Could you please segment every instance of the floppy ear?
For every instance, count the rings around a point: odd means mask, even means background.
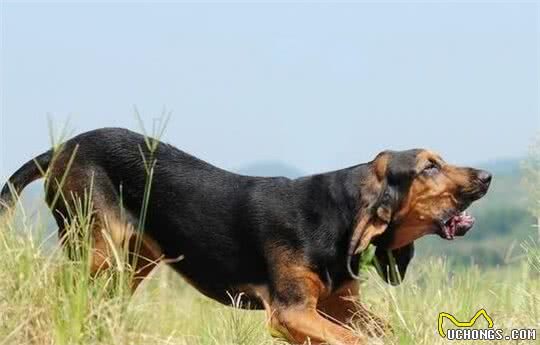
[[[411,243],[403,247],[396,249],[390,251],[382,247],[377,247],[375,254],[375,262],[374,264],[377,269],[378,274],[388,283],[395,286],[400,284],[403,280],[408,266],[414,255],[414,243]]]
[[[379,208],[373,215],[369,210],[365,212],[366,214],[362,215],[354,228],[349,247],[348,253],[350,256],[358,254],[367,248],[370,243],[372,238],[384,232],[388,226],[390,210]],[[384,218],[380,218],[379,214],[383,215]]]
[[[350,239],[347,255],[347,268],[351,276],[356,279],[360,279],[353,271],[351,265],[353,256],[358,254],[365,250],[369,245],[373,238],[385,232],[392,220],[393,215],[398,199],[398,190],[389,184],[387,179],[389,163],[389,152],[381,152],[371,164],[371,171],[376,182],[372,183],[373,189],[367,192],[364,201],[367,205],[358,212],[357,220]]]
[[[357,280],[361,278],[357,274],[353,272],[352,265],[352,257],[366,249],[370,243],[373,237],[383,233],[386,230],[391,219],[391,210],[382,205],[374,209],[367,209],[363,211],[354,229],[349,245],[347,260],[347,269],[351,277]]]
[[[347,267],[350,275],[354,278],[359,278],[352,271],[351,265],[353,256],[358,254],[365,250],[373,239],[378,235],[376,255],[380,262],[385,274],[382,275],[385,280],[394,284],[399,284],[399,277],[395,278],[386,274],[392,272],[387,269],[396,267],[386,253],[386,244],[393,234],[393,229],[387,230],[389,226],[394,227],[400,220],[395,218],[399,207],[408,192],[416,172],[416,150],[408,152],[397,153],[390,151],[381,152],[370,164],[372,179],[366,179],[366,186],[361,192],[363,208],[358,212],[358,220],[352,232],[348,250]],[[403,277],[408,264],[414,253],[414,248],[411,244],[393,251],[399,271],[399,275]],[[389,232],[381,236],[385,231]]]
[[[387,186],[383,186],[383,193],[375,203],[373,206],[369,207],[365,210],[361,211],[359,218],[352,234],[349,246],[348,255],[350,256],[358,254],[367,248],[373,237],[383,233],[386,229],[391,221],[393,212],[392,205],[392,197],[390,196],[390,192]]]

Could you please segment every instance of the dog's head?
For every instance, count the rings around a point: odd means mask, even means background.
[[[377,248],[376,255],[382,265],[389,265],[388,250],[392,252],[402,277],[414,252],[413,241],[427,234],[437,234],[444,239],[451,240],[458,236],[462,236],[471,229],[474,223],[474,218],[464,211],[472,202],[481,198],[487,193],[491,180],[491,173],[467,167],[460,167],[448,164],[437,154],[429,150],[416,149],[405,151],[386,151],[381,153],[370,163],[368,176],[362,181],[360,206],[349,249],[349,255],[357,254],[363,250],[372,242]],[[388,275],[388,270],[382,267],[382,274],[384,279],[394,284],[399,282]]]

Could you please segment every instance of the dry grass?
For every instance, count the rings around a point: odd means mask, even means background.
[[[139,289],[134,297],[129,297],[123,280],[110,275],[105,275],[94,281],[89,280],[84,255],[77,261],[68,260],[61,250],[49,251],[39,244],[46,242],[39,234],[39,223],[33,227],[9,224],[0,225],[0,344],[156,344],[213,345],[280,344],[268,335],[263,312],[244,311],[220,305],[197,293],[169,268],[161,267]],[[453,269],[443,258],[414,263],[405,282],[398,288],[388,287],[376,276],[368,277],[362,288],[362,298],[376,314],[384,316],[392,325],[395,333],[384,340],[384,344],[461,344],[443,339],[437,334],[437,319],[439,311],[451,312],[459,319],[469,319],[479,308],[485,308],[494,320],[496,328],[531,327],[540,328],[540,254],[538,246],[527,245],[528,257],[514,266],[484,271],[477,267]],[[469,341],[462,344],[479,343]]]

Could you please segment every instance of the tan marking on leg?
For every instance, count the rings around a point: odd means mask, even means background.
[[[315,308],[294,307],[282,309],[284,308],[275,309],[272,315],[271,323],[273,328],[280,331],[285,336],[287,340],[295,344],[302,344],[306,343],[313,344],[348,345],[362,345],[367,344],[367,340],[363,337],[357,335],[349,329],[327,320],[318,313]]]
[[[325,299],[318,302],[317,308],[326,318],[338,324],[345,325],[352,323],[359,328],[362,332],[371,336],[381,337],[392,330],[390,325],[374,314],[363,304],[359,301],[359,284],[356,280],[345,284]]]
[[[90,240],[91,245],[90,252],[90,275],[95,276],[105,270],[110,269],[114,264],[114,259],[110,242],[107,238],[103,224],[100,219],[95,219],[91,229]]]
[[[133,225],[126,221],[121,220],[115,213],[108,212],[101,215],[100,220],[100,224],[105,224],[105,227],[100,227],[99,231],[94,231],[94,245],[92,257],[92,266],[95,270],[95,273],[103,269],[110,268],[113,260],[119,261],[117,264],[123,265],[122,259],[125,258],[126,250],[128,262],[132,269],[131,286],[133,292],[158,264],[163,258],[161,250],[155,241],[148,236],[143,234],[138,234]],[[119,255],[118,259],[115,255]]]
[[[307,264],[303,262],[303,255],[284,248],[270,248],[269,258],[273,261],[272,273],[274,282],[270,297],[270,303],[266,303],[267,312],[270,316],[270,327],[291,342],[297,344],[302,344],[306,341],[310,344],[353,345],[362,345],[367,343],[365,337],[356,334],[351,330],[330,321],[321,316],[316,309],[319,298],[327,296],[329,292],[327,288],[316,273],[311,270]]]
[[[131,286],[133,293],[140,284],[152,271],[161,261],[163,259],[163,255],[157,244],[147,236],[143,235],[136,235],[131,237],[130,242],[130,252],[133,255],[131,261],[134,269]],[[140,245],[136,245],[138,241],[140,241]]]

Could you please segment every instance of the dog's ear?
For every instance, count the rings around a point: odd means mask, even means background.
[[[353,231],[349,245],[347,257],[347,268],[350,275],[357,280],[361,278],[352,270],[352,257],[355,255],[360,253],[366,249],[374,237],[383,233],[388,227],[392,217],[392,209],[387,205],[382,203],[361,211],[359,218]]]
[[[360,208],[356,224],[352,232],[348,250],[348,268],[351,276],[356,277],[351,267],[352,257],[364,251],[373,240],[378,237],[375,244],[379,252],[379,256],[384,267],[389,267],[391,263],[387,256],[380,254],[383,249],[385,252],[395,233],[396,226],[399,222],[400,207],[408,194],[416,173],[417,149],[403,152],[385,151],[378,155],[369,165],[369,175],[365,179],[361,189],[359,202]],[[414,251],[412,244],[396,250],[396,254],[398,266],[402,268],[402,276]],[[395,282],[390,276],[386,281]]]
[[[391,285],[399,285],[403,280],[405,276],[407,268],[414,255],[414,243],[409,244],[400,248],[392,250],[388,250],[382,247],[377,247],[375,253],[375,260],[374,264],[380,277]]]
[[[384,233],[393,222],[402,198],[410,184],[411,168],[414,162],[406,157],[398,157],[396,160],[395,154],[390,151],[386,151],[379,154],[370,164],[369,170],[370,174],[365,180],[360,195],[359,205],[361,205],[357,216],[356,223],[353,229],[349,244],[347,262],[349,272],[351,276],[356,277],[352,271],[351,264],[353,256],[358,254],[365,250],[374,238]]]
[[[374,204],[374,205],[360,212],[359,218],[353,231],[349,247],[348,255],[354,255],[358,254],[367,248],[371,241],[374,237],[383,233],[391,222],[393,210],[391,197],[389,191],[385,188],[380,198]]]
[[[358,254],[367,248],[372,239],[385,231],[392,219],[393,208],[392,191],[388,184],[387,177],[390,159],[390,153],[386,152],[382,152],[371,162],[370,167],[371,177],[369,181],[370,189],[365,191],[362,196],[364,207],[359,211],[356,222],[349,245],[348,255],[351,256]]]

